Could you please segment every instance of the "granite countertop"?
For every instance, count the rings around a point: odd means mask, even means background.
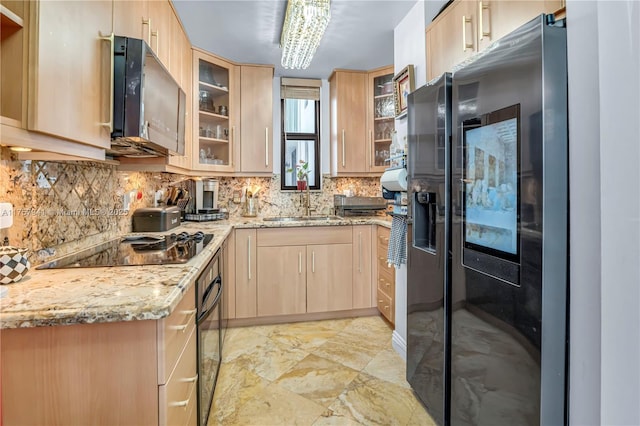
[[[193,285],[201,269],[214,255],[234,228],[310,227],[315,226],[338,226],[364,224],[375,224],[390,227],[390,218],[381,216],[311,221],[268,222],[260,218],[247,218],[210,222],[187,222],[167,233],[185,231],[190,232],[201,231],[214,234],[214,238],[201,253],[185,264],[175,265],[161,265],[39,270],[32,268],[26,277],[17,283],[2,286],[8,291],[0,300],[0,329],[139,320],[157,320],[168,316],[180,301],[188,289]]]

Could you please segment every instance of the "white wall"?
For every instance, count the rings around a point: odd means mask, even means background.
[[[329,110],[330,102],[329,83],[327,79],[322,79],[320,106],[321,104],[320,119],[320,140],[321,174],[326,174],[330,173],[329,155],[330,149],[330,123]],[[274,77],[272,86],[273,92],[273,174],[280,174],[281,160],[281,110],[280,87],[280,77]]]
[[[426,83],[425,21],[425,1],[418,1],[394,30],[394,72],[397,73],[410,64],[414,66],[415,82],[415,88],[420,87]],[[395,318],[395,329],[392,340],[394,349],[406,360],[407,314],[407,291],[406,287],[407,281],[407,275],[406,266],[403,266],[396,271]],[[395,121],[395,126],[398,140],[405,144],[407,132],[407,121],[406,117]]]
[[[571,234],[570,280],[570,372],[569,377],[570,423],[574,425],[640,425],[640,268],[637,263],[640,258],[640,151],[637,125],[640,118],[640,61],[638,53],[640,46],[640,3],[634,0],[598,2],[569,0],[567,4],[568,38]]]
[[[600,229],[600,201],[594,195],[600,191],[600,149],[599,94],[596,89],[599,84],[598,59],[597,3],[589,1],[568,1],[566,9],[571,19],[567,29],[569,114],[570,200],[570,302],[569,325],[570,329],[569,374],[570,398],[569,402],[570,422],[575,425],[600,425],[600,324],[601,320],[600,303],[601,272],[600,263],[601,242]],[[585,45],[595,48],[585,49]]]

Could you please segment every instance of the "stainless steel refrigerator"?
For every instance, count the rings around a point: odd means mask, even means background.
[[[541,15],[498,41],[459,68],[408,95],[409,150],[408,161],[411,232],[408,255],[407,379],[438,425],[528,425],[568,423],[566,411],[568,252],[568,159],[566,33],[563,23]]]

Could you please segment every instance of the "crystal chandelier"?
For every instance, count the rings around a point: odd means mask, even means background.
[[[282,66],[288,69],[306,69],[309,65],[318,46],[330,19],[330,0],[288,0],[285,19],[281,36],[282,57],[281,62]]]

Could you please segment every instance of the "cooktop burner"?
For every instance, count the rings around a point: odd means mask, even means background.
[[[38,266],[36,269],[53,269],[122,266],[147,265],[180,264],[185,263],[202,251],[213,238],[214,234],[206,234],[200,231],[193,234],[183,233],[158,236],[142,234],[127,236],[122,239],[113,240],[87,250]]]

